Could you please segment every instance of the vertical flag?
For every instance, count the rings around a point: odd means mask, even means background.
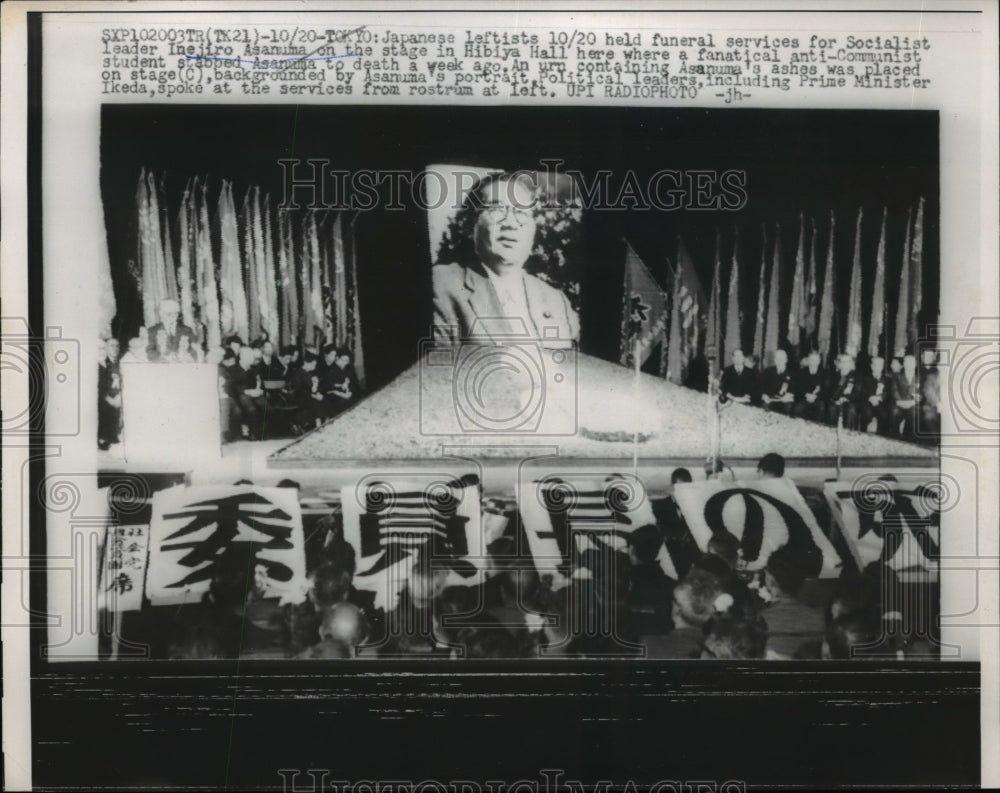
[[[910,274],[910,253],[911,249],[910,232],[912,210],[908,210],[900,276],[900,282],[897,305],[894,340],[894,357],[899,357],[905,354],[909,324]]]
[[[685,380],[688,366],[698,351],[698,334],[701,309],[704,298],[693,264],[682,240],[678,238],[677,268],[674,277],[669,344],[667,357],[666,378],[675,384],[682,384]]]
[[[921,197],[918,206],[914,227],[912,247],[910,251],[910,290],[911,295],[910,306],[910,317],[908,335],[910,343],[915,344],[919,335],[919,329],[918,320],[922,305],[922,278],[923,256],[923,224],[925,199]]]
[[[766,227],[762,223],[762,242],[758,291],[757,296],[757,305],[755,329],[752,353],[759,356],[763,362],[764,343],[765,311],[766,302],[765,298],[767,281],[766,276],[766,252],[767,246]]]
[[[349,331],[348,324],[347,287],[346,280],[342,212],[337,210],[333,228],[333,256],[334,274],[332,287],[334,304],[335,337],[338,344],[343,345],[347,343]]]
[[[742,340],[741,329],[742,313],[740,309],[739,294],[739,238],[738,231],[735,237],[727,301],[727,311],[724,347],[719,365],[724,367],[731,356],[733,351],[737,349],[742,349]]]
[[[328,212],[319,226],[321,243],[320,248],[321,266],[320,270],[322,279],[321,290],[323,313],[322,331],[324,343],[337,343],[336,330],[334,323],[333,276],[332,272],[333,256],[333,250],[332,235],[327,227],[327,220],[330,216]]]
[[[861,260],[861,232],[863,213],[863,208],[859,208],[855,235],[848,310],[845,351],[855,357],[861,349],[862,339],[862,283]]]
[[[354,218],[347,224],[346,233],[347,241],[345,245],[345,254],[348,277],[348,288],[350,292],[350,298],[348,302],[350,317],[348,324],[350,341],[349,345],[353,353],[355,374],[363,389],[365,385],[364,365],[359,298],[354,229]]]
[[[223,304],[221,311],[222,331],[226,334],[235,333],[241,336],[245,341],[249,341],[250,332],[246,292],[244,287],[243,270],[240,255],[240,239],[232,183],[225,180],[218,207],[220,231],[220,277],[222,290]]]
[[[664,340],[667,319],[666,296],[641,259],[626,241],[626,254],[624,284],[622,332],[620,346],[620,363],[633,367],[636,363],[634,356],[637,351],[640,365],[646,361],[657,342]]]
[[[244,340],[249,342],[259,336],[260,330],[257,267],[254,234],[254,222],[252,204],[252,188],[248,188],[241,210],[241,216],[243,227],[243,252],[241,274],[246,285],[246,300],[248,311],[248,337]]]
[[[312,334],[316,346],[322,346],[323,319],[324,318],[322,295],[323,277],[316,214],[316,210],[311,210],[308,215],[307,226],[308,259],[310,271],[310,291],[309,295],[311,318],[313,323],[312,328],[307,329],[307,335]]]
[[[720,347],[721,343],[721,317],[720,294],[721,289],[720,278],[721,255],[720,248],[720,236],[717,232],[716,240],[714,269],[706,328],[705,354],[709,358],[711,370],[709,375],[714,378],[718,373],[719,369],[718,365],[721,355]]]
[[[311,345],[313,341],[312,337],[313,331],[313,317],[311,309],[311,262],[309,256],[309,243],[308,239],[309,213],[307,212],[303,219],[299,230],[301,255],[299,259],[300,267],[299,282],[302,286],[301,297],[301,344]]]
[[[806,290],[806,318],[805,325],[807,336],[807,346],[811,347],[813,343],[813,337],[816,331],[817,319],[816,315],[817,279],[817,242],[818,244],[815,219],[812,217],[809,256],[807,264]]]
[[[773,259],[768,294],[768,305],[765,320],[764,348],[760,356],[759,368],[763,369],[765,357],[768,353],[773,353],[778,347],[780,336],[780,273],[781,269],[780,262],[780,225],[776,225]]]
[[[176,264],[173,249],[172,234],[168,206],[166,199],[164,183],[165,179],[161,177],[160,186],[154,186],[154,201],[159,202],[158,196],[163,196],[163,200],[159,211],[163,250],[163,270],[166,283],[166,297],[177,300],[179,296],[176,275]]]
[[[138,181],[136,195],[136,210],[138,219],[137,252],[137,259],[141,280],[141,293],[143,304],[143,324],[148,328],[157,323],[157,303],[160,298],[157,289],[157,282],[155,270],[155,260],[150,242],[150,208],[147,182],[145,169],[142,169]]]
[[[221,337],[219,295],[216,279],[215,263],[212,249],[211,232],[208,209],[207,184],[203,183],[201,187],[197,215],[196,254],[197,268],[201,273],[198,285],[200,300],[202,308],[202,321],[206,327],[206,341],[210,350],[221,346]],[[191,218],[195,217],[194,210]]]
[[[162,300],[171,296],[169,291],[164,254],[157,186],[152,171],[146,174],[148,201],[148,248],[152,266],[152,271],[154,282],[154,301],[152,307],[154,323],[159,320],[159,305]]]
[[[265,275],[266,299],[267,312],[265,329],[271,340],[276,346],[283,343],[279,320],[279,303],[277,291],[277,285],[278,273],[276,263],[272,230],[272,219],[269,193],[264,198],[262,210],[264,254],[263,262]]]
[[[179,299],[182,321],[190,327],[194,328],[196,324],[194,315],[191,285],[192,273],[193,230],[190,224],[190,218],[191,180],[189,180],[185,188],[178,216],[179,243],[178,262]]]
[[[824,362],[830,352],[835,307],[834,252],[835,228],[835,216],[831,209],[830,227],[826,265],[822,295],[817,340],[819,351]]]
[[[881,338],[884,330],[885,308],[885,257],[886,237],[887,207],[884,206],[880,237],[877,251],[875,280],[873,286],[872,306],[870,319],[868,352],[871,357],[879,356]]]
[[[806,319],[808,308],[805,278],[805,244],[804,213],[800,213],[799,233],[788,321],[788,340],[794,351],[798,351],[802,330],[806,324]]]
[[[279,211],[278,218],[278,254],[277,265],[278,269],[280,298],[279,305],[279,328],[281,343],[286,344],[291,343],[295,334],[292,323],[291,296],[290,291],[291,277],[289,267],[288,251],[286,241],[286,229],[287,221],[285,215]]]
[[[290,216],[283,212],[280,216],[283,233],[283,245],[287,262],[287,307],[289,314],[288,321],[290,332],[287,342],[298,344],[300,340],[300,304],[299,292],[301,284],[296,271],[296,260],[294,236]]]

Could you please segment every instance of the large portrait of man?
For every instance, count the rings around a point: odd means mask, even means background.
[[[438,262],[432,268],[434,304],[434,339],[437,344],[452,345],[464,342],[503,343],[505,339],[529,339],[560,346],[577,342],[579,338],[579,315],[566,291],[525,268],[538,247],[542,227],[547,223],[546,210],[558,211],[543,193],[536,177],[526,172],[493,172],[481,176],[467,193],[452,223],[449,239],[440,248]],[[456,260],[446,260],[451,253]]]

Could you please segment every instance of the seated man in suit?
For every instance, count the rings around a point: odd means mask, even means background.
[[[807,358],[806,365],[799,371],[796,387],[796,402],[792,412],[794,416],[815,421],[822,421],[825,417],[825,404],[824,395],[826,388],[826,377],[820,365],[820,356],[818,351],[812,350]]]
[[[891,379],[884,371],[885,362],[882,357],[876,356],[871,359],[870,366],[870,372],[860,378],[860,387],[862,395],[860,403],[860,429],[866,431],[871,422],[875,420],[875,432],[882,434],[887,431],[889,417],[888,412],[891,383]]]
[[[743,404],[749,404],[756,398],[756,374],[752,368],[745,366],[743,350],[737,349],[732,352],[732,364],[724,369],[721,376],[719,390],[719,401],[724,404],[732,402],[737,402]]]
[[[925,348],[922,352],[922,363],[920,381],[920,398],[917,431],[918,436],[921,441],[937,442],[940,432],[940,373],[936,365],[937,359],[936,351]]]
[[[327,359],[327,366],[324,376],[323,388],[328,406],[329,414],[334,417],[355,403],[359,399],[361,388],[352,361],[352,353],[347,349],[334,347],[332,353]]]
[[[567,346],[579,338],[578,316],[564,293],[532,275],[525,273],[523,268],[532,252],[536,240],[535,197],[534,186],[526,175],[490,174],[469,191],[459,217],[465,227],[471,227],[471,261],[460,263],[440,263],[432,268],[434,296],[434,340],[439,345],[454,345],[466,341],[493,343],[519,337],[550,342],[551,346]]]
[[[168,354],[176,354],[178,350],[180,337],[185,335],[191,348],[198,344],[194,331],[180,320],[180,308],[177,301],[169,298],[161,301],[159,308],[161,321],[148,329],[148,345],[147,352],[151,360],[159,360]],[[165,331],[165,340],[166,352],[157,348],[157,338],[160,331]]]
[[[892,401],[890,427],[890,431],[894,436],[912,438],[915,432],[915,427],[917,406],[920,400],[920,384],[916,369],[916,361],[914,355],[906,355],[903,360],[902,370],[892,378]]]
[[[838,376],[831,388],[827,404],[827,422],[836,426],[838,415],[842,418],[844,429],[857,429],[858,402],[861,392],[856,382],[855,361],[854,356],[844,353],[837,358]]]
[[[773,356],[775,365],[765,370],[762,377],[761,400],[766,409],[787,415],[791,413],[794,401],[794,391],[791,372],[788,367],[788,359],[787,352],[782,349],[776,349]]]

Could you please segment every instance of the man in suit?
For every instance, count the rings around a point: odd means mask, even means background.
[[[120,345],[117,339],[112,337],[104,341],[104,354],[99,362],[98,379],[98,445],[101,450],[107,450],[111,445],[119,442],[121,426],[121,384],[119,362]]]
[[[860,428],[866,430],[874,418],[876,424],[875,433],[885,433],[887,429],[889,416],[888,411],[891,386],[891,378],[884,373],[885,360],[879,356],[874,356],[870,363],[871,371],[860,379],[860,386],[862,397],[860,404]]]
[[[724,404],[734,402],[745,404],[750,404],[756,397],[756,376],[754,370],[746,366],[742,350],[737,349],[732,352],[732,364],[724,369],[721,375],[719,393],[719,401]]]
[[[799,370],[796,386],[796,402],[792,412],[794,416],[815,421],[822,421],[825,417],[825,401],[823,397],[826,389],[826,379],[825,374],[820,366],[820,356],[818,351],[812,350],[807,358],[806,366]]]
[[[923,349],[922,356],[920,378],[920,393],[918,434],[921,440],[936,442],[940,433],[940,374],[937,364],[937,353],[932,349]]]
[[[535,195],[530,179],[522,175],[490,174],[469,192],[463,212],[477,211],[473,232],[474,261],[465,266],[457,263],[438,264],[432,268],[434,299],[434,339],[438,345],[453,345],[468,341],[495,343],[520,339],[539,340],[547,346],[568,346],[579,338],[578,316],[564,293],[522,270],[534,247],[537,229],[534,211]]]
[[[827,422],[835,426],[839,414],[842,418],[843,427],[849,429],[856,429],[858,410],[857,406],[861,393],[857,383],[855,368],[855,360],[853,356],[845,353],[839,356],[837,360],[838,372],[837,380],[832,384],[827,405]]]
[[[903,359],[902,370],[893,377],[892,386],[892,400],[890,430],[892,434],[901,437],[912,438],[914,434],[917,406],[920,400],[920,384],[916,369],[916,361],[914,355],[906,355]]]
[[[788,359],[787,352],[782,349],[776,349],[773,356],[775,365],[765,370],[762,377],[761,400],[766,409],[787,415],[791,413],[794,401],[794,391],[791,372],[788,367]]]
[[[327,367],[324,375],[323,388],[330,416],[335,416],[342,412],[355,403],[359,399],[361,388],[352,361],[352,354],[348,349],[334,347],[331,356],[327,358]]]
[[[159,308],[161,322],[156,324],[149,328],[147,353],[151,360],[159,360],[163,354],[157,347],[157,338],[160,331],[166,331],[166,351],[171,354],[177,354],[180,336],[186,336],[191,347],[195,346],[197,342],[194,331],[180,320],[180,308],[177,301],[169,298],[161,301]]]

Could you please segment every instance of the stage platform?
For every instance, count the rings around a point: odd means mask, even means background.
[[[456,376],[458,369],[431,361],[435,350],[383,388],[320,428],[288,444],[269,457],[268,468],[296,473],[319,469],[422,469],[466,460],[485,470],[489,479],[513,481],[510,474],[529,461],[560,467],[653,474],[655,480],[679,465],[699,473],[712,446],[714,403],[703,393],[675,385],[657,377],[634,373],[619,365],[581,354],[557,372],[565,378],[559,387],[539,388],[549,400],[540,402],[530,393],[505,405],[501,396],[483,409],[492,418],[505,410],[534,409],[540,414],[537,430],[501,432],[463,422],[465,405],[456,411],[456,400],[491,399],[469,389],[475,379]],[[776,451],[786,458],[790,471],[802,469],[810,480],[834,477],[839,444],[836,428],[741,405],[732,405],[720,411],[720,457],[737,472],[752,474],[761,455]],[[842,470],[937,469],[939,460],[935,449],[867,433],[842,430],[839,441]]]

